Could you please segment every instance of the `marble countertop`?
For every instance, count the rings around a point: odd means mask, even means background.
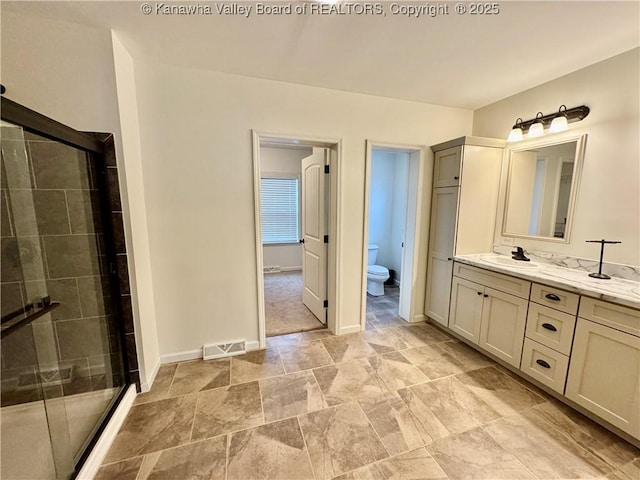
[[[526,262],[529,266],[521,266],[517,261],[510,265],[510,257],[493,253],[473,254],[455,256],[453,260],[477,267],[521,278],[542,284],[555,287],[583,295],[634,308],[640,310],[640,282],[613,277],[608,280],[600,280],[588,276],[588,271],[567,268],[539,262]]]

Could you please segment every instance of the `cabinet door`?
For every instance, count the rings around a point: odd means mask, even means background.
[[[448,326],[450,293],[453,263],[452,259],[454,246],[458,191],[458,187],[434,188],[432,199],[428,261],[427,270],[427,285],[425,303],[426,315],[444,326]]]
[[[483,348],[497,357],[518,368],[520,367],[528,304],[528,300],[485,287],[484,303],[483,303],[479,345]]]
[[[484,287],[464,279],[453,276],[451,303],[451,313],[449,326],[452,330],[477,344],[479,339],[480,329],[480,325],[483,307],[483,295]]]
[[[452,148],[435,152],[434,159],[434,188],[456,186],[460,184],[460,178],[462,151],[462,146],[458,146]]]
[[[636,438],[640,438],[640,338],[584,319],[579,318],[577,322],[565,394],[571,400]]]

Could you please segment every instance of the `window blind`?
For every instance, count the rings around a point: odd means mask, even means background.
[[[298,242],[299,236],[299,180],[295,178],[261,178],[261,203],[262,237],[262,243],[283,243]]]

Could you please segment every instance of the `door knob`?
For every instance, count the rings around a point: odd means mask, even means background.
[[[305,242],[305,240],[304,239],[300,239],[299,242],[300,244],[304,244]]]

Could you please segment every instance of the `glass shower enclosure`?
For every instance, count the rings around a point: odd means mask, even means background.
[[[116,303],[117,289],[113,275],[103,183],[98,158],[90,152],[24,130],[20,126],[1,121],[0,217],[1,256],[0,271],[2,331],[1,350],[1,408],[0,412],[1,458],[0,477],[10,479],[65,479],[73,477],[105,420],[128,384],[122,332]]]

